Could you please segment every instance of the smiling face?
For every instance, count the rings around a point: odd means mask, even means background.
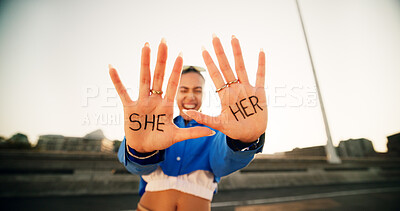
[[[183,113],[182,111],[183,109],[190,110],[194,110],[199,111],[201,107],[202,103],[204,80],[200,74],[195,72],[190,72],[182,74],[176,98],[178,106],[180,111],[180,115],[186,120],[191,120],[191,118]]]

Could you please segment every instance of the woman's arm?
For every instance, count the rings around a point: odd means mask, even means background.
[[[138,159],[131,156],[127,153],[126,145],[126,141],[124,137],[124,139],[122,142],[118,151],[118,158],[119,160],[125,167],[130,173],[140,175],[145,175],[149,174],[157,169],[158,165],[164,160],[164,150],[161,151],[155,154],[150,154],[151,157],[145,158],[150,155],[145,155],[144,154],[139,158],[144,158],[145,159]],[[138,158],[140,154],[137,154]]]
[[[210,162],[211,168],[213,172],[216,177],[222,177],[230,174],[238,170],[243,168],[249,164],[253,159],[255,154],[261,152],[263,148],[264,144],[264,134],[252,143],[244,144],[238,140],[234,140],[228,137],[220,132],[218,132],[213,138],[211,150],[210,155]]]

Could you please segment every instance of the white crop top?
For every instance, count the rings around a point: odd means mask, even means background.
[[[198,170],[184,175],[180,175],[176,177],[172,176],[165,175],[161,168],[159,166],[155,171],[148,175],[142,175],[143,180],[147,182],[146,191],[159,191],[173,189],[186,193],[200,197],[212,201],[213,195],[218,183],[214,182],[214,176],[211,172],[203,170]]]

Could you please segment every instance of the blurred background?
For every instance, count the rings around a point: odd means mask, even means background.
[[[152,49],[152,67],[155,67],[156,49],[162,37],[166,38],[169,49],[166,76],[171,72],[174,59],[182,51],[185,65],[205,66],[201,56],[201,46],[205,47],[215,59],[211,41],[213,32],[221,39],[230,63],[234,65],[230,41],[232,34],[240,40],[249,80],[255,82],[258,52],[262,47],[267,55],[266,91],[268,99],[269,119],[264,150],[248,167],[223,179],[213,202],[213,210],[242,210],[275,209],[289,210],[398,209],[397,201],[400,190],[400,44],[400,0],[330,0],[188,1],[84,0],[61,1],[39,0],[1,0],[0,5],[0,146],[0,201],[10,209],[71,209],[132,210],[136,208],[138,178],[126,172],[117,159],[116,152],[124,136],[122,105],[108,75],[108,63],[115,67],[133,99],[137,98],[141,47],[148,41]],[[219,99],[208,73],[204,73],[207,82],[202,111],[210,115],[218,115],[220,111]],[[325,111],[321,111],[322,101]]]

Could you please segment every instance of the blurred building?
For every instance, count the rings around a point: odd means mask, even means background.
[[[16,133],[10,138],[6,140],[4,137],[0,137],[0,149],[30,149],[31,147],[31,145],[26,135],[21,133]]]
[[[387,137],[388,141],[387,143],[388,153],[387,151],[388,156],[394,156],[399,157],[400,155],[400,133],[398,133]]]
[[[374,149],[371,141],[363,138],[359,139],[351,139],[343,141],[340,141],[338,148],[337,146],[337,151],[340,157],[363,157],[376,156],[377,154]]]
[[[314,146],[312,147],[300,148],[296,148],[291,151],[285,152],[284,151],[285,156],[326,156],[325,146]]]
[[[97,130],[88,134],[83,137],[67,137],[60,135],[43,135],[39,137],[38,143],[35,147],[39,150],[44,150],[65,151],[80,151],[103,152],[113,152],[114,148],[114,143],[110,140],[106,138],[101,130]]]
[[[116,152],[118,152],[120,146],[122,142],[123,141],[118,140],[114,140],[113,143],[113,147],[114,147],[113,151]]]
[[[371,141],[363,138],[359,139],[351,139],[340,142],[338,147],[336,147],[337,154],[341,157],[369,157],[379,155],[374,151],[373,145]],[[284,152],[285,157],[286,156],[326,156],[325,146],[315,146],[311,147],[301,148],[296,148],[291,151]],[[400,155],[400,140],[395,141],[395,136],[391,143],[393,154]],[[396,137],[400,139],[400,135]]]

